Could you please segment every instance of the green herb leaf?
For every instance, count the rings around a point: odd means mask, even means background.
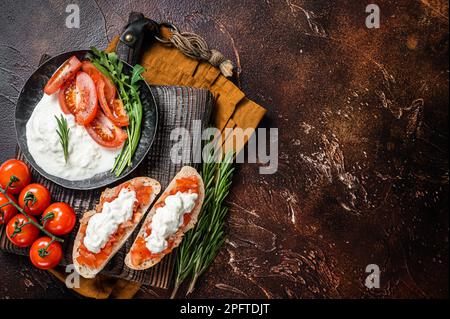
[[[132,76],[131,79],[131,83],[132,85],[138,82],[138,81],[143,79],[141,75],[145,70],[146,69],[142,66],[138,64],[136,64],[133,68]]]
[[[110,52],[112,53],[108,53],[107,56],[109,60],[112,64],[116,64],[118,61],[118,57],[116,53],[114,52]]]
[[[59,118],[55,116],[56,122],[57,120],[58,127],[56,131],[60,139],[60,143],[63,149],[64,158],[66,163],[67,163],[69,156],[68,146],[69,144],[69,134],[70,130],[68,127],[67,121],[65,117],[61,114],[60,118]]]

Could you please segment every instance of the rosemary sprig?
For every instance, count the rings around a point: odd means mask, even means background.
[[[202,166],[202,176],[205,186],[205,198],[196,227],[187,233],[178,250],[175,271],[175,283],[171,298],[175,297],[180,286],[189,276],[191,279],[187,294],[192,292],[198,279],[206,270],[212,262],[217,254],[225,239],[224,224],[228,208],[224,205],[224,201],[230,191],[232,178],[234,169],[232,165],[233,153],[229,153],[218,163],[213,162],[214,150],[212,150],[207,161]]]
[[[56,115],[55,118],[56,120],[58,125],[58,129],[56,131],[60,139],[60,142],[63,149],[64,158],[66,163],[67,163],[69,156],[69,152],[68,148],[69,142],[69,135],[70,129],[68,128],[68,124],[66,118],[61,114],[60,118],[59,119]]]
[[[127,128],[127,132],[128,138],[124,146],[115,161],[112,171],[118,176],[125,170],[127,166],[131,166],[131,161],[139,143],[141,132],[141,128],[143,113],[142,105],[139,94],[139,81],[143,79],[141,75],[145,70],[142,66],[137,64],[133,68],[131,77],[123,73],[123,63],[114,52],[110,53],[106,53],[93,47],[91,49],[95,56],[90,58],[95,67],[111,79],[118,89],[118,92],[126,110],[130,120],[130,124]]]

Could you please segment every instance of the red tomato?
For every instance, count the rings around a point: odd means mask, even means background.
[[[98,109],[97,95],[94,82],[88,74],[84,72],[78,72],[76,78],[76,87],[75,110],[75,114],[76,122],[81,125],[86,125],[93,121],[96,116]]]
[[[167,254],[171,252],[173,248],[173,241],[169,237],[167,248],[159,253],[152,253],[146,246],[146,240],[141,236],[136,239],[136,240],[131,251],[131,263],[136,266],[140,265],[145,261],[151,259],[156,258],[164,254]],[[147,232],[148,237],[151,232]]]
[[[58,97],[60,106],[61,106],[62,111],[66,114],[75,114],[76,107],[75,103],[77,91],[76,90],[75,80],[71,80],[66,82],[62,88],[60,89]]]
[[[76,56],[72,56],[59,67],[49,80],[44,88],[44,92],[48,95],[50,95],[58,91],[63,84],[68,80],[75,76],[76,72],[81,68],[81,63]]]
[[[116,89],[114,85],[111,80],[95,67],[92,63],[88,61],[84,61],[82,64],[81,70],[91,76],[91,77],[96,85],[97,85],[99,80],[102,80],[105,84],[105,96],[108,102],[115,98],[116,94]]]
[[[6,233],[9,240],[15,245],[19,247],[27,247],[31,245],[36,239],[39,235],[40,231],[37,227],[30,223],[28,219],[25,215],[21,214],[16,214],[8,223],[6,229]],[[31,219],[36,222],[36,220],[34,217],[30,216]]]
[[[63,254],[61,244],[58,242],[51,242],[51,237],[41,237],[34,242],[30,249],[29,255],[31,261],[35,267],[42,269],[49,269],[53,268],[58,265],[62,258]]]
[[[17,208],[11,204],[5,206],[0,208],[0,225],[3,224],[7,224],[10,219],[15,215],[17,214]],[[0,193],[0,206],[9,202],[8,198],[2,193]],[[9,194],[8,195],[17,205],[17,200],[15,199],[13,195]]]
[[[0,185],[4,190],[9,182],[12,176],[15,176],[18,180],[12,183],[8,189],[8,192],[12,194],[18,194],[24,187],[30,183],[31,179],[31,174],[29,169],[27,165],[22,161],[14,159],[10,159],[3,163],[0,167]]]
[[[29,185],[22,190],[19,196],[19,206],[23,209],[29,214],[36,216],[41,214],[50,204],[51,200],[51,196],[49,190],[44,186],[40,184],[35,183]]]
[[[98,144],[108,148],[118,148],[122,146],[127,137],[127,133],[123,130],[112,123],[103,113],[99,111],[96,118],[88,125],[87,124],[86,129],[89,134]]]
[[[53,234],[58,236],[67,234],[71,232],[75,225],[76,221],[76,215],[74,211],[68,204],[62,202],[58,202],[50,205],[45,211],[42,216],[42,225],[44,225],[44,228]]]
[[[100,79],[97,83],[96,87],[100,105],[104,113],[115,125],[120,126],[129,126],[129,118],[126,112],[120,99],[116,99],[108,100],[105,96],[105,82]]]
[[[112,103],[113,107],[113,111],[116,115],[118,117],[125,117],[127,118],[127,122],[129,122],[129,118],[127,113],[124,107],[123,103],[121,99],[114,99]],[[129,123],[125,124],[128,125]]]

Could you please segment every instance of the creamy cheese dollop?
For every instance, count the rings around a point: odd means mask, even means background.
[[[165,200],[165,206],[157,208],[151,223],[151,234],[145,238],[146,242],[146,246],[152,253],[158,253],[167,248],[168,244],[167,240],[171,235],[175,234],[184,221],[184,214],[189,213],[193,210],[198,194],[194,193],[178,192],[176,194],[167,196]]]
[[[117,198],[110,202],[105,202],[101,212],[95,214],[89,219],[83,243],[86,248],[93,253],[99,253],[109,240],[110,236],[114,234],[122,223],[131,220],[133,213],[133,206],[137,199],[135,191],[128,190],[127,188],[123,188],[119,193]]]
[[[120,149],[111,149],[103,147],[96,143],[89,135],[83,126],[76,124],[74,116],[70,114],[67,115],[62,112],[58,101],[58,94],[48,95],[44,94],[42,98],[35,108],[31,116],[26,125],[26,138],[29,151],[35,161],[43,170],[52,175],[72,181],[86,179],[90,178],[99,173],[111,170],[113,166],[116,156],[120,153]],[[56,131],[58,127],[55,116],[60,118],[61,114],[65,117],[68,123],[69,133],[69,138],[68,149],[69,153],[68,162],[65,162],[63,150],[60,143],[60,139]]]

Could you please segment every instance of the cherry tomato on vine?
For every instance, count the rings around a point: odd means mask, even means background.
[[[29,169],[27,165],[22,161],[15,159],[10,159],[3,163],[0,167],[0,185],[4,190],[9,183],[12,176],[16,177],[16,181],[12,183],[8,189],[8,192],[12,194],[19,194],[24,187],[30,183],[31,179],[31,174]]]
[[[61,202],[57,202],[50,205],[45,211],[42,216],[41,222],[45,229],[53,234],[58,236],[67,234],[71,232],[75,225],[76,221],[76,215],[72,207],[65,203]]]
[[[30,249],[29,255],[32,263],[36,267],[42,269],[49,269],[53,268],[58,265],[62,258],[62,248],[60,243],[55,241],[53,243],[51,237],[41,237],[34,242]]]
[[[34,183],[25,187],[21,192],[18,199],[19,201],[19,206],[23,209],[29,214],[36,216],[41,214],[50,204],[51,200],[51,196],[49,190],[44,186],[40,184]]]
[[[17,208],[11,204],[5,206],[0,208],[0,225],[3,224],[7,224],[10,219],[15,215],[17,214]],[[9,201],[7,197],[2,193],[0,193],[0,206],[9,203]],[[11,199],[13,201],[17,204],[17,200],[15,199],[13,195],[9,194],[8,195]]]
[[[31,245],[36,239],[39,235],[40,231],[37,227],[30,223],[28,219],[25,215],[21,214],[16,214],[8,223],[6,229],[6,234],[9,240],[15,245],[19,247],[27,247]],[[36,220],[34,217],[30,216],[31,219],[36,222]]]

